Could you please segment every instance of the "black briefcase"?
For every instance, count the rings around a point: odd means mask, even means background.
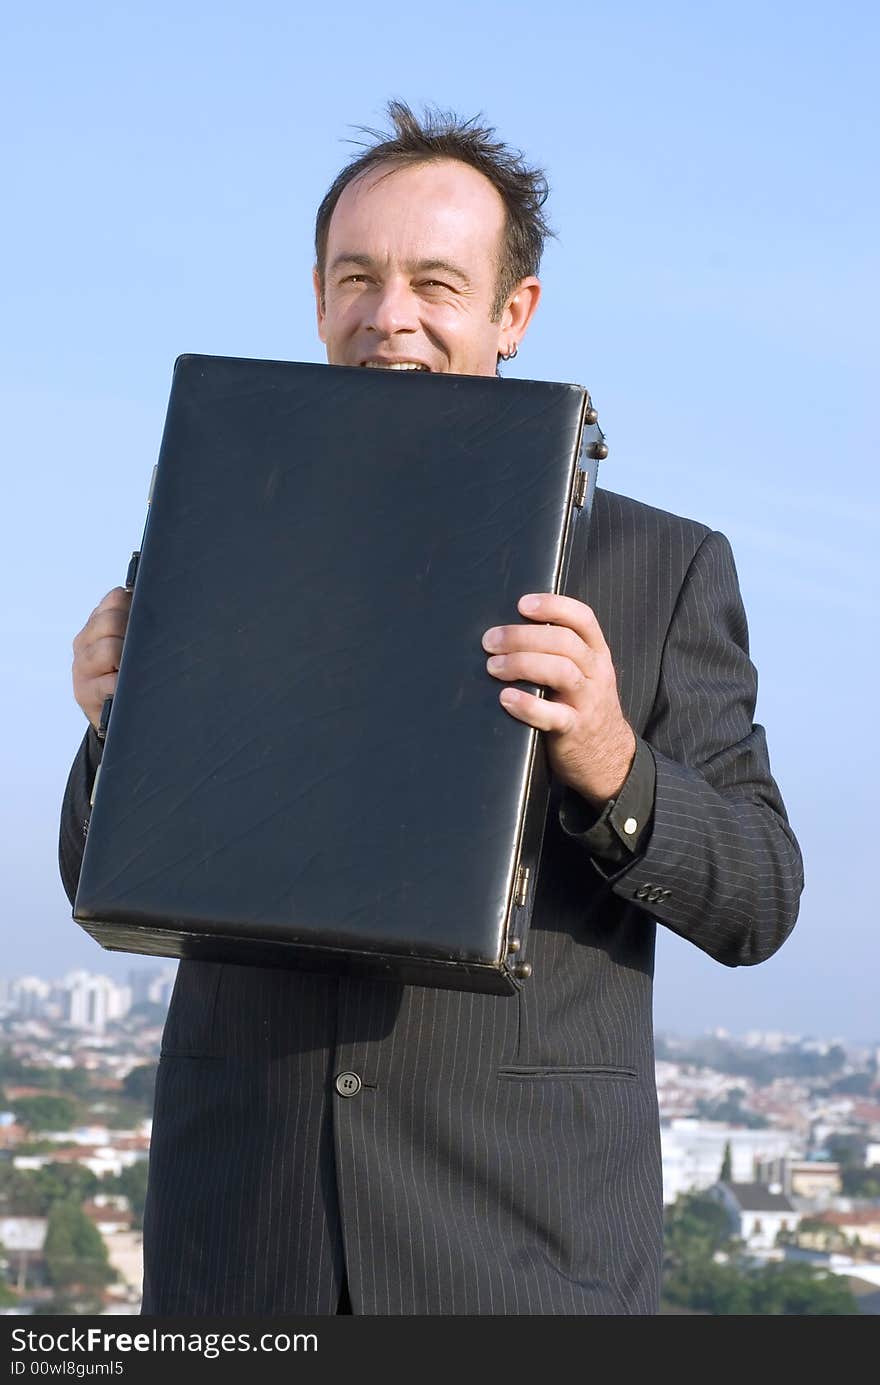
[[[550,792],[540,734],[505,713],[480,640],[488,626],[518,622],[517,598],[530,591],[566,591],[568,569],[581,569],[598,458],[606,452],[586,390],[568,384],[187,355],[178,358],[142,544],[129,569],[131,612],[89,823],[73,918],[106,948],[137,953],[354,972],[425,985],[510,994],[528,977],[528,928]]]

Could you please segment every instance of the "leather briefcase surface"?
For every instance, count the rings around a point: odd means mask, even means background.
[[[568,384],[187,355],[177,361],[141,548],[130,567],[131,611],[93,802],[73,918],[106,948],[138,953],[357,972],[425,985],[512,994],[528,976],[528,930],[549,796],[549,778],[540,734],[509,716],[497,700],[503,685],[487,673],[481,639],[488,626],[518,622],[517,600],[528,591],[565,591],[568,571],[581,568],[602,437],[586,389]]]

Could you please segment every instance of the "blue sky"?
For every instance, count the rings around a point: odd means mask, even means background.
[[[663,1029],[776,1029],[877,1041],[876,801],[878,734],[867,718],[878,686],[877,619],[880,494],[877,482],[879,13],[875,4],[488,3],[374,12],[349,0],[309,11],[276,1],[17,6],[0,30],[3,199],[0,238],[3,648],[1,684],[8,770],[2,805],[3,974],[55,974],[77,965],[119,976],[143,961],[104,952],[72,922],[56,867],[58,802],[85,721],[70,696],[70,642],[106,589],[120,582],[139,536],[175,358],[182,351],[320,361],[310,290],[313,211],[363,125],[381,125],[389,97],[482,113],[501,135],[548,169],[555,240],[547,248],[542,306],[511,375],[577,381],[590,387],[611,447],[599,484],[721,528],[734,546],[760,680],[758,719],[767,727],[773,766],[806,857],[807,883],[797,930],[771,962],[730,972],[668,934],[658,945],[656,1024]]]

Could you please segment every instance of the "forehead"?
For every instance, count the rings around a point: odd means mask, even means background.
[[[473,259],[485,258],[494,260],[505,218],[504,202],[491,182],[474,168],[455,160],[444,160],[414,165],[383,164],[349,184],[342,192],[332,215],[328,231],[327,261],[342,253],[364,253],[388,259],[453,253]]]

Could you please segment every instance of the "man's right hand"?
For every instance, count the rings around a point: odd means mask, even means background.
[[[74,698],[94,728],[98,728],[104,699],[115,692],[119,664],[130,611],[131,592],[118,586],[108,593],[91,614],[86,624],[73,641],[73,661],[72,670]]]

